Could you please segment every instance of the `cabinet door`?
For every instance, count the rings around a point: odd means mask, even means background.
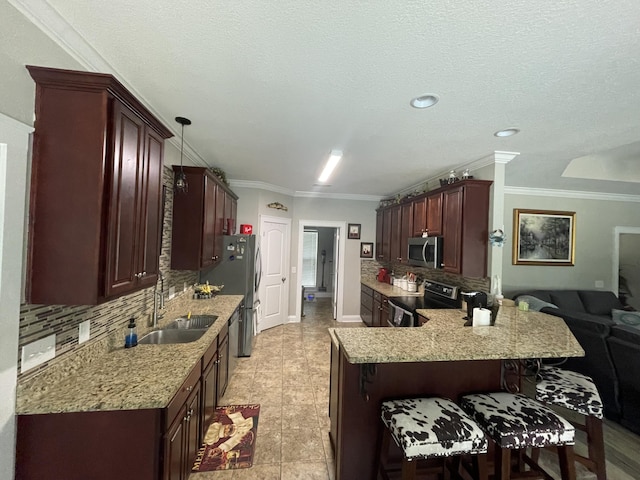
[[[184,480],[188,479],[194,462],[196,458],[200,445],[199,440],[201,428],[200,417],[201,406],[200,399],[200,384],[198,384],[186,402],[186,416],[184,432],[185,434],[185,453],[183,465],[183,475]]]
[[[223,253],[223,236],[225,233],[225,192],[223,188],[218,185],[216,189],[215,220],[214,250],[213,265],[220,263]]]
[[[229,338],[228,335],[223,338],[218,347],[219,358],[218,369],[217,386],[216,403],[219,404],[221,399],[225,392],[228,382],[229,351]]]
[[[413,216],[412,237],[421,237],[427,227],[427,197],[413,201]]]
[[[105,296],[109,297],[123,294],[134,290],[141,271],[137,259],[136,249],[139,243],[140,201],[138,185],[142,172],[145,127],[141,119],[130,110],[118,102],[114,101],[113,123],[114,127],[113,166],[111,178],[107,235],[107,255]]]
[[[383,256],[382,261],[392,261],[391,246],[392,218],[392,212],[390,208],[388,208],[383,211],[383,230],[382,232],[383,236],[382,247]]]
[[[217,185],[209,176],[204,175],[204,213],[201,250],[201,257],[200,268],[208,267],[214,263],[215,251],[216,201]]]
[[[376,256],[375,258],[379,260],[384,260],[383,233],[383,211],[379,209],[376,213],[376,243],[375,248]]]
[[[435,236],[442,235],[442,224],[443,208],[442,204],[443,194],[439,192],[438,194],[427,197],[426,202],[426,228],[429,234]]]
[[[156,284],[158,273],[162,231],[162,213],[163,209],[162,186],[163,151],[163,139],[151,130],[146,129],[145,136],[144,163],[142,180],[140,185],[142,198],[141,206],[139,245],[138,254],[139,286],[152,286]]]
[[[383,295],[381,305],[380,322],[380,326],[385,327],[389,326],[388,320],[389,321],[390,319],[390,310],[388,302],[388,297],[384,296]]]
[[[413,203],[408,203],[401,206],[401,229],[399,250],[400,256],[400,261],[403,263],[407,263],[408,247],[408,240],[413,234],[413,210],[414,206]]]
[[[391,208],[391,215],[390,240],[390,260],[400,262],[402,259],[401,247],[402,213],[400,205],[398,205]]]
[[[184,480],[184,472],[183,459],[185,455],[185,438],[184,431],[186,414],[179,416],[167,432],[165,436],[164,447],[164,457],[163,480]]]
[[[378,299],[374,297],[373,301],[372,318],[371,325],[369,326],[377,327],[381,326],[381,316],[380,318],[381,312],[381,305],[379,299]]]
[[[225,235],[233,235],[235,232],[235,220],[237,208],[237,201],[232,195],[225,191],[224,196],[224,211],[223,230]]]
[[[202,409],[201,440],[202,441],[208,428],[213,421],[216,404],[218,365],[218,352],[203,372],[202,379]]]
[[[462,216],[463,191],[461,187],[456,189],[444,192],[443,201],[443,235],[444,239],[443,252],[444,271],[454,273],[460,273],[462,260],[461,256]]]

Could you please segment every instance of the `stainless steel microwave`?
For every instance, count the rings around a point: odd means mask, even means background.
[[[442,268],[442,253],[443,237],[437,236],[423,237],[409,238],[408,243],[408,251],[407,256],[409,265],[418,266],[428,268]]]

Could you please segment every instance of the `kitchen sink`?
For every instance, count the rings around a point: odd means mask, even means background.
[[[206,333],[207,329],[182,329],[173,328],[169,329],[162,329],[153,331],[143,336],[138,342],[140,344],[168,344],[187,343],[196,341]]]
[[[186,317],[181,317],[173,321],[164,328],[166,330],[180,329],[191,330],[207,329],[213,324],[218,317],[217,315],[194,315],[189,319]]]

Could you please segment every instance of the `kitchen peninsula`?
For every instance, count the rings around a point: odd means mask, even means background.
[[[337,328],[332,330],[330,403],[331,439],[335,454],[336,480],[343,480],[355,478],[375,479],[374,459],[377,434],[380,427],[380,404],[384,399],[417,396],[442,396],[457,400],[461,394],[485,391],[497,391],[502,389],[506,360],[584,356],[583,350],[562,319],[537,312],[522,312],[513,307],[502,307],[498,313],[494,326],[478,327],[463,327],[465,313],[461,310],[418,310],[418,314],[430,320],[423,326],[416,328]]]

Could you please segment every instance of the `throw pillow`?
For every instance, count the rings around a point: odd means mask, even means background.
[[[514,302],[518,305],[520,301],[526,301],[529,305],[529,310],[534,311],[540,311],[542,308],[547,307],[558,308],[557,306],[551,303],[542,300],[536,297],[529,295],[519,295]]]
[[[623,305],[612,291],[594,291],[580,290],[578,293],[582,301],[587,312],[596,315],[610,315],[612,310],[614,309],[623,310]]]
[[[612,319],[616,324],[625,325],[639,329],[640,329],[640,312],[636,312],[614,309],[612,311]]]
[[[556,290],[551,292],[551,301],[562,310],[572,312],[586,312],[582,302],[576,290]]]

